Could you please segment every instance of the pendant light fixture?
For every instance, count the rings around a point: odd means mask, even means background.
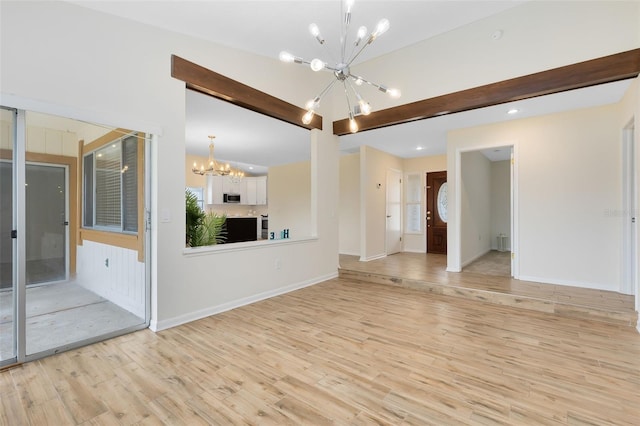
[[[283,62],[309,65],[312,70],[316,72],[326,70],[333,72],[335,78],[315,97],[305,104],[306,112],[301,119],[304,124],[309,124],[320,105],[321,98],[330,91],[337,82],[342,84],[347,102],[350,131],[355,134],[358,130],[358,126],[355,116],[359,114],[368,115],[372,110],[370,104],[362,98],[356,88],[364,83],[372,86],[393,97],[400,97],[400,91],[369,81],[362,77],[351,73],[350,67],[354,61],[364,50],[368,46],[389,29],[389,20],[381,19],[373,32],[369,33],[366,27],[361,26],[358,30],[350,52],[347,56],[347,36],[351,20],[351,11],[355,0],[346,0],[342,5],[344,14],[344,18],[341,24],[341,63],[330,65],[318,58],[308,61],[285,51],[280,53],[279,58]],[[309,27],[310,34],[322,45],[326,44],[324,40],[317,25],[313,22]],[[356,99],[353,109],[350,96],[350,91]]]
[[[227,176],[236,183],[241,181],[245,173],[238,168],[232,169],[229,163],[224,164],[218,164],[214,157],[214,144],[213,142],[216,136],[210,135],[208,137],[210,141],[209,146],[209,154],[207,166],[201,164],[199,168],[195,161],[192,168],[193,173],[200,175]]]

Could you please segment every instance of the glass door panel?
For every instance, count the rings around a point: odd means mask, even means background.
[[[26,303],[27,308],[26,335],[26,353],[29,355],[58,347],[73,342],[75,325],[82,318],[59,320],[62,315],[80,304],[79,299],[66,292],[67,266],[67,230],[68,226],[67,211],[67,167],[53,164],[26,164],[25,202],[26,222],[26,278],[27,282]]]
[[[27,164],[26,169],[26,242],[26,268],[27,286],[65,280],[67,276],[66,236],[67,230],[66,168],[62,166]]]
[[[15,134],[15,110],[0,108],[0,365],[6,364],[15,361],[16,355],[16,344],[15,291],[13,273],[14,246],[11,232],[14,227],[13,179],[14,163],[13,157]]]

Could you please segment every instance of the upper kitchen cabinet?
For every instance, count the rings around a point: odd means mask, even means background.
[[[253,177],[244,177],[240,182],[234,182],[229,178],[225,176],[207,176],[207,183],[206,200],[207,204],[224,204],[224,198],[223,194],[240,194],[240,205],[267,205],[267,176]]]
[[[224,177],[220,176],[207,176],[206,203],[209,204],[223,204],[223,181]]]
[[[267,176],[261,176],[255,178],[256,184],[256,205],[267,205]]]

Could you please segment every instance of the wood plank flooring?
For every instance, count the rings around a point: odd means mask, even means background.
[[[446,271],[446,255],[411,253],[400,253],[367,262],[360,262],[357,256],[340,255],[340,276],[344,278],[418,289],[432,293],[445,295],[538,311],[552,313],[568,317],[599,320],[636,327],[638,317],[634,307],[634,296],[617,293],[617,292],[515,280],[508,276],[501,276],[472,272],[450,273]]]
[[[37,425],[168,424],[175,425],[228,424],[397,425],[510,424],[637,425],[640,418],[640,335],[631,327],[577,319],[433,294],[413,289],[336,278],[320,284],[157,333],[145,330],[26,364],[0,373],[0,425]]]

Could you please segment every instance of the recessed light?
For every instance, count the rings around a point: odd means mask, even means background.
[[[424,149],[424,147],[420,146],[419,146],[415,149],[419,151]]]
[[[254,169],[253,166],[249,166],[249,170],[253,170]]]
[[[507,110],[507,113],[511,115],[515,114],[519,112],[519,109],[514,108]]]

